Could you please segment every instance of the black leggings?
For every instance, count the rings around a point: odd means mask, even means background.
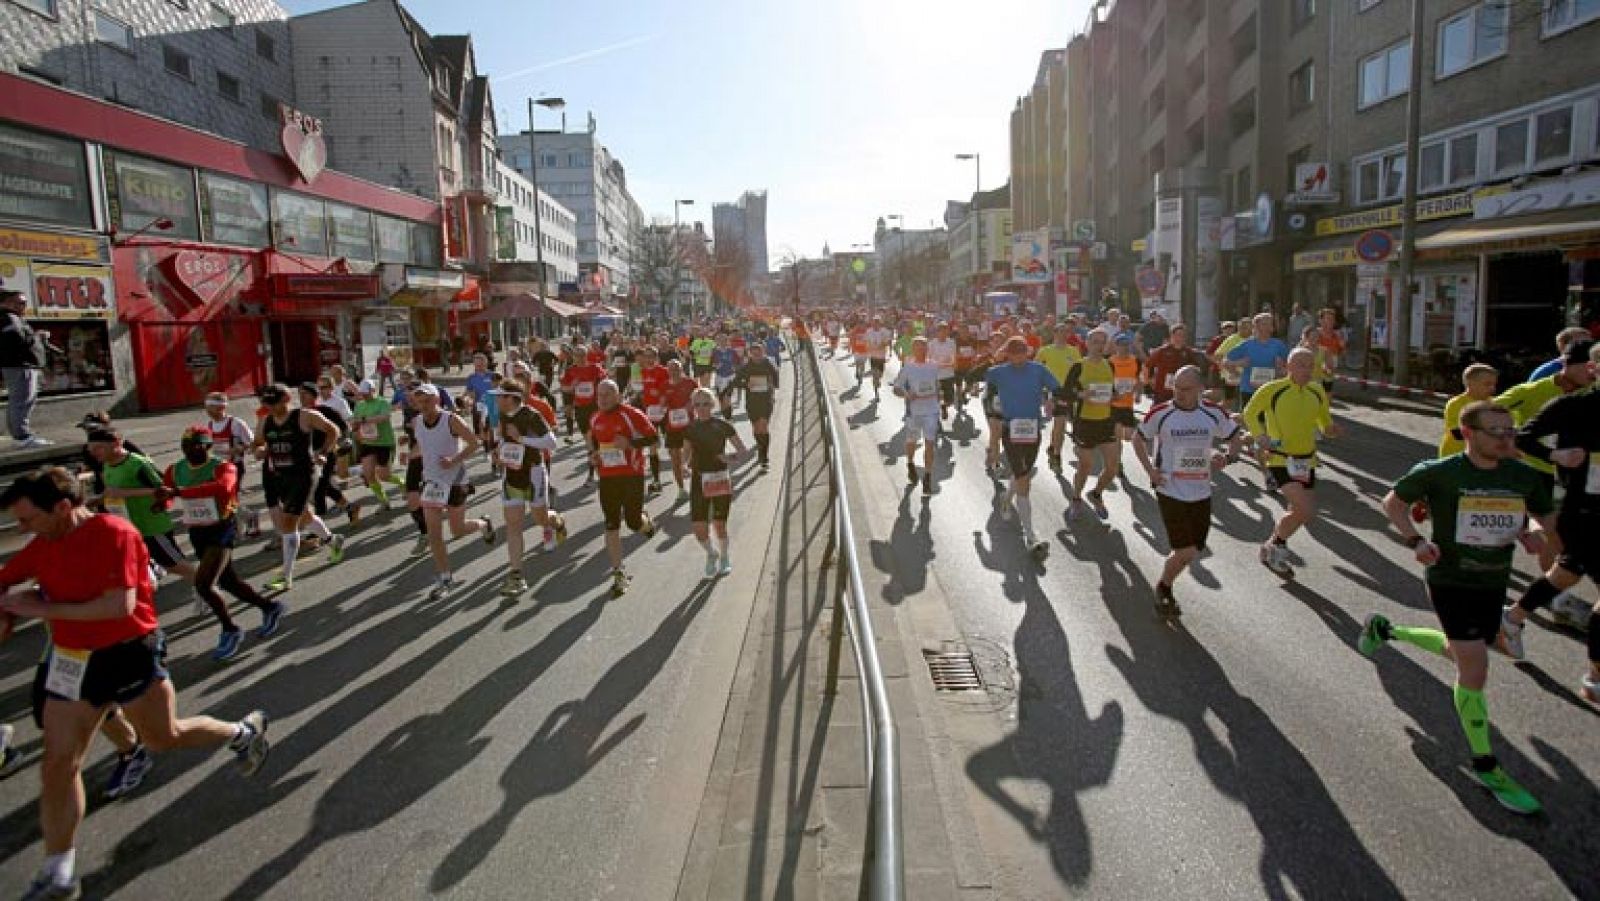
[[[321,467],[321,475],[316,485],[313,500],[315,513],[320,517],[326,515],[330,498],[340,506],[347,503],[344,494],[333,484],[337,469],[336,465],[326,464]]]
[[[224,629],[230,632],[237,629],[228,612],[226,603],[217,591],[218,587],[244,602],[264,611],[272,606],[244,580],[239,576],[231,564],[232,548],[212,546],[204,551],[194,579],[194,589],[210,608]]]

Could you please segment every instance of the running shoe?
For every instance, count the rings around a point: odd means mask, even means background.
[[[453,577],[446,575],[437,577],[434,585],[430,590],[428,597],[429,600],[437,600],[446,596],[454,586]]]
[[[613,571],[613,582],[611,590],[613,597],[621,597],[626,591],[628,587],[630,579],[623,570],[618,569]]]
[[[255,634],[258,639],[264,639],[272,637],[279,629],[283,618],[290,609],[287,603],[279,601],[264,610],[261,626],[256,630]]]
[[[302,536],[300,548],[300,555],[306,555],[313,554],[321,550],[322,546],[322,541],[320,537],[315,535]]]
[[[1358,649],[1364,656],[1371,657],[1381,647],[1392,638],[1391,623],[1386,617],[1376,613],[1368,614],[1364,622],[1362,630],[1358,639]]]
[[[1512,812],[1523,815],[1533,815],[1542,811],[1542,805],[1525,789],[1509,777],[1501,767],[1486,772],[1474,771],[1474,776],[1484,787],[1490,791],[1501,805]]]
[[[1155,605],[1158,614],[1164,617],[1175,618],[1181,616],[1182,611],[1169,585],[1158,583],[1156,587],[1157,600]]]
[[[102,795],[108,800],[113,800],[123,797],[138,787],[153,767],[153,758],[142,745],[137,745],[133,751],[125,755],[119,755]]]
[[[516,597],[521,595],[527,590],[527,586],[521,574],[519,573],[511,573],[507,577],[501,591],[502,596],[509,597]]]
[[[1287,559],[1287,551],[1286,547],[1270,541],[1262,545],[1260,552],[1260,559],[1263,565],[1280,577],[1287,578],[1292,575],[1293,570]]]
[[[1527,659],[1523,638],[1524,625],[1513,622],[1508,615],[1512,607],[1508,605],[1503,609],[1500,632],[1495,643],[1496,649],[1507,656],[1519,661]]]
[[[238,722],[242,733],[230,743],[230,749],[236,753],[240,768],[246,776],[254,776],[266,759],[270,750],[270,744],[267,738],[267,716],[263,711],[255,710]]]
[[[424,556],[428,554],[430,549],[427,536],[423,535],[419,535],[410,552],[410,556],[414,558]]]
[[[344,558],[345,535],[334,535],[329,544],[328,562],[331,564],[339,564]]]
[[[714,578],[717,574],[718,569],[719,557],[715,551],[707,553],[704,571],[704,575],[706,579]]]
[[[731,574],[733,568],[730,556],[725,553],[721,556],[720,565],[718,569],[718,574],[724,576]]]
[[[1589,673],[1582,678],[1580,689],[1580,694],[1583,699],[1592,704],[1600,705],[1600,679]],[[5,773],[4,767],[0,765],[0,776]]]
[[[658,480],[652,480],[647,487],[648,493],[653,496],[662,493],[663,489],[662,483]]]
[[[1578,631],[1587,632],[1592,618],[1592,606],[1569,592],[1562,592],[1552,602],[1549,609],[1552,618],[1556,623]]]
[[[233,629],[220,632],[217,645],[211,656],[214,661],[221,662],[229,660],[237,656],[242,648],[243,634],[242,630]]]
[[[355,503],[351,503],[346,506],[346,514],[351,525],[354,526],[358,524],[362,516],[360,504]]]
[[[1083,501],[1077,498],[1073,498],[1069,503],[1066,513],[1066,518],[1069,523],[1077,522],[1081,518],[1084,506]]]
[[[57,885],[47,874],[36,877],[22,897],[22,901],[75,901],[82,897],[81,884],[77,879],[66,885]]]
[[[496,530],[491,520],[487,517],[483,517],[480,521],[482,525],[482,531],[484,543],[489,546],[493,546],[496,541]]]
[[[1109,522],[1109,512],[1103,500],[1103,496],[1100,492],[1096,491],[1087,493],[1087,497],[1098,519],[1103,523]]]
[[[22,762],[22,752],[14,746],[14,727],[9,724],[0,724],[0,778],[5,778],[20,769]]]
[[[640,534],[644,535],[647,539],[652,537],[656,534],[657,528],[651,517],[647,514],[641,514],[642,521],[640,530]]]
[[[265,589],[271,592],[289,592],[292,588],[292,581],[281,574],[265,584]]]

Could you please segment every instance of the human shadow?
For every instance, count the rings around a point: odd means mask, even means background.
[[[897,605],[906,598],[920,593],[926,588],[927,574],[936,553],[931,528],[931,496],[922,494],[915,515],[912,510],[917,485],[905,487],[898,508],[898,513],[888,541],[873,540],[870,551],[874,566],[889,577],[882,590],[881,597],[892,605]]]

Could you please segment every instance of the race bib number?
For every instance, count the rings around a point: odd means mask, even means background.
[[[1036,444],[1039,440],[1039,423],[1033,419],[1015,419],[1009,421],[1008,425],[1010,441],[1016,444]]]
[[[935,382],[923,380],[911,383],[911,393],[913,398],[929,398],[934,397],[937,393],[937,386]]]
[[[518,442],[504,441],[498,447],[498,458],[503,465],[515,469],[521,469],[523,466],[527,448]]]
[[[1526,512],[1525,501],[1521,498],[1477,497],[1462,497],[1459,502],[1456,521],[1456,539],[1459,544],[1475,547],[1492,548],[1507,547],[1514,543],[1523,528]]]
[[[421,494],[421,502],[423,506],[433,508],[442,508],[447,506],[450,494],[449,487],[441,482],[429,481],[423,484]]]
[[[1299,482],[1309,482],[1312,471],[1312,461],[1308,458],[1287,457],[1285,468],[1290,479]]]
[[[380,435],[380,431],[377,423],[361,423],[358,429],[358,438],[363,442],[374,442],[378,440]]]
[[[275,469],[293,469],[295,462],[294,457],[290,455],[279,455],[275,454],[270,457],[270,462]]]
[[[680,429],[688,426],[690,419],[690,412],[686,409],[673,409],[668,412],[668,422],[671,427]]]
[[[128,507],[125,500],[121,498],[105,498],[104,503],[105,511],[111,515],[126,519],[130,518]]]
[[[1586,494],[1600,495],[1600,451],[1590,454],[1585,490]]]
[[[208,497],[206,498],[179,498],[181,506],[181,521],[188,526],[207,526],[216,524],[220,520],[216,499]]]
[[[1125,397],[1134,393],[1135,387],[1136,379],[1128,378],[1115,378],[1113,388],[1115,397]]]
[[[646,412],[649,419],[653,422],[661,422],[665,414],[665,409],[663,405],[659,404],[649,405]]]
[[[751,376],[747,381],[747,390],[752,393],[766,393],[769,391],[768,378],[765,376]]]
[[[1188,480],[1198,480],[1207,478],[1210,470],[1210,448],[1205,445],[1186,445],[1177,447],[1173,478]]]
[[[730,495],[732,490],[730,473],[726,470],[701,473],[701,480],[702,496],[709,498],[720,497]]]
[[[1276,377],[1276,370],[1271,367],[1253,367],[1248,370],[1248,384],[1253,391],[1264,386]]]
[[[627,465],[626,454],[622,449],[610,444],[604,444],[599,446],[599,456],[602,468],[621,468]]]
[[[593,383],[583,382],[575,384],[574,395],[578,401],[586,403],[593,400],[595,392],[595,387]]]
[[[52,649],[46,677],[45,689],[49,693],[75,701],[79,699],[91,652],[87,650],[64,649],[58,646]]]
[[[1087,402],[1095,404],[1106,404],[1112,401],[1114,386],[1108,383],[1093,383],[1085,386],[1084,397]]]

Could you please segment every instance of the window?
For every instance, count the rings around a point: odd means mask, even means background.
[[[1552,36],[1593,21],[1600,18],[1600,0],[1546,0],[1543,23],[1543,32],[1545,36]]]
[[[240,99],[240,84],[238,79],[226,73],[217,71],[217,85],[218,91],[224,98],[237,103]]]
[[[1366,108],[1407,93],[1409,84],[1411,48],[1408,40],[1384,49],[1364,59],[1360,66],[1360,84],[1358,108]]]
[[[321,257],[328,253],[327,218],[324,202],[315,198],[274,190],[271,194],[272,217],[275,234],[275,246],[288,249],[296,253]]]
[[[1164,82],[1157,85],[1147,99],[1146,104],[1146,118],[1152,120],[1160,116],[1165,110],[1165,87]]]
[[[329,202],[326,209],[332,238],[331,254],[357,261],[371,261],[374,256],[372,214],[365,210]]]
[[[559,167],[558,158],[556,154],[541,153],[539,165],[542,167],[553,168]]]
[[[1380,185],[1381,164],[1376,159],[1358,164],[1357,173],[1358,177],[1357,194],[1357,204],[1369,204],[1377,201],[1381,198]]]
[[[231,34],[236,21],[235,16],[225,8],[215,2],[211,2],[208,7],[207,14],[211,27],[221,29]]]
[[[1383,197],[1388,198],[1397,197],[1402,195],[1406,161],[1402,152],[1386,154],[1382,159],[1383,175]]]
[[[169,44],[163,44],[163,64],[167,71],[182,78],[192,80],[192,62],[190,57]]]
[[[271,61],[275,61],[276,55],[276,44],[274,38],[259,30],[255,32],[256,44],[256,51],[259,57]]]
[[[5,190],[0,192],[0,217],[86,228],[93,224],[93,216],[88,165],[83,143],[64,139],[0,124],[0,170],[5,173]]]
[[[1452,139],[1449,143],[1449,181],[1453,184],[1475,181],[1477,172],[1478,135],[1474,133]]]
[[[1420,159],[1419,180],[1419,191],[1437,190],[1445,183],[1445,171],[1446,145],[1443,141],[1422,146]]]
[[[1291,0],[1291,31],[1297,31],[1306,25],[1316,16],[1316,0]]]
[[[128,234],[148,228],[152,222],[162,218],[172,220],[173,227],[164,233],[166,237],[198,241],[200,233],[195,172],[190,169],[105,150],[107,161],[107,193],[118,230]]]
[[[1528,120],[1524,119],[1504,124],[1498,127],[1495,132],[1495,174],[1520,172],[1526,165],[1528,146]]]
[[[1364,12],[1377,6],[1383,0],[1358,0],[1358,12]]]
[[[262,116],[268,119],[277,119],[280,117],[279,100],[272,95],[262,91],[259,96],[259,109]]]
[[[1166,26],[1164,20],[1154,30],[1144,48],[1144,60],[1147,68],[1153,68],[1159,60],[1164,51]]]
[[[1235,204],[1237,209],[1253,209],[1254,201],[1252,190],[1253,186],[1251,168],[1247,165],[1239,168],[1235,176]]]
[[[1309,144],[1303,146],[1286,156],[1286,172],[1288,184],[1287,193],[1295,193],[1302,189],[1297,180],[1298,167],[1309,162],[1313,148]]]
[[[1189,158],[1193,159],[1204,155],[1206,151],[1205,126],[1204,118],[1191,125],[1186,134],[1186,140]]]
[[[1256,93],[1252,90],[1233,104],[1229,112],[1231,132],[1234,138],[1238,138],[1254,128],[1256,123]]]
[[[25,8],[45,16],[53,18],[56,17],[56,4],[55,0],[13,0],[11,1]]]
[[[1289,103],[1291,111],[1299,111],[1312,106],[1315,100],[1315,66],[1314,61],[1308,61],[1290,74],[1289,81]]]
[[[230,178],[212,173],[201,172],[201,196],[205,239],[210,241],[247,247],[260,248],[270,244],[268,195],[265,185]]]
[[[1255,54],[1257,47],[1257,16],[1253,13],[1249,18],[1230,38],[1235,68]]]
[[[1166,164],[1164,142],[1158,142],[1151,150],[1148,157],[1149,171],[1153,174],[1159,173],[1164,169]]]
[[[1534,162],[1535,168],[1566,162],[1572,155],[1573,133],[1573,107],[1566,107],[1537,115],[1535,121]]]
[[[1439,26],[1438,47],[1436,54],[1436,75],[1442,79],[1504,54],[1506,50],[1509,21],[1509,5],[1502,0],[1490,0],[1442,21]]]
[[[132,53],[133,31],[128,24],[100,10],[92,11],[95,39],[100,42],[111,45]]]

